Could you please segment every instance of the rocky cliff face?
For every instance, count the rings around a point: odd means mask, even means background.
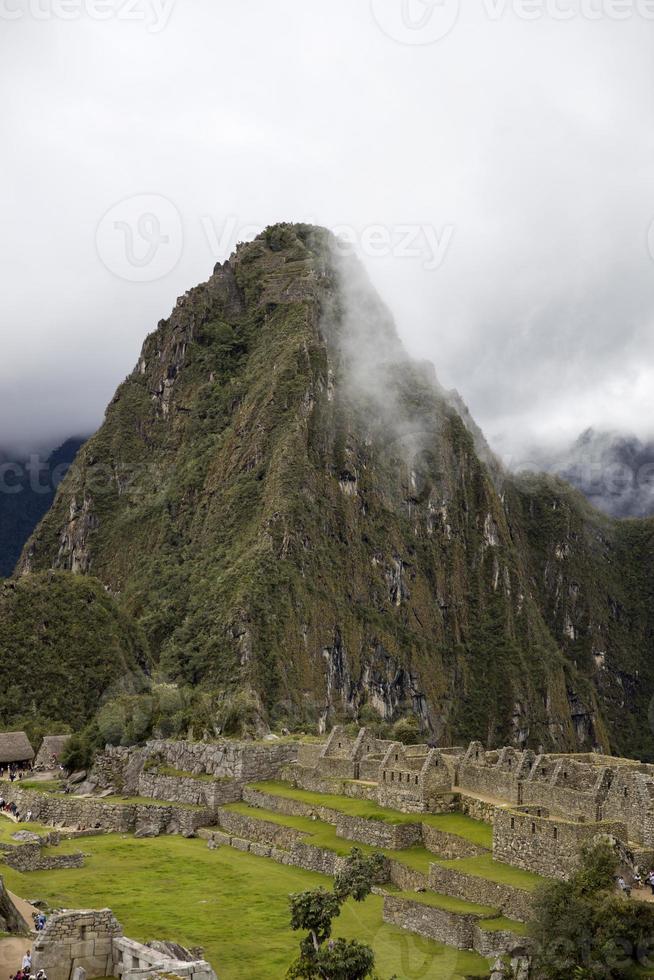
[[[291,719],[321,725],[371,709],[388,720],[412,710],[442,742],[478,737],[491,746],[508,741],[553,749],[653,749],[645,713],[653,682],[645,663],[652,624],[648,597],[652,526],[625,531],[593,512],[563,484],[519,481],[504,475],[456,399],[442,391],[430,367],[411,361],[403,351],[392,321],[356,263],[339,258],[328,233],[304,226],[275,226],[216,268],[209,282],[187,293],[146,341],[137,368],[116,393],[99,433],[83,448],[47,516],[24,551],[19,570],[24,576],[51,568],[95,576],[146,634],[152,655],[168,678],[218,688],[249,686],[260,693],[271,721]]]

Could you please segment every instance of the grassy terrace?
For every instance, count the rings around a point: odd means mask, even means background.
[[[467,914],[476,915],[485,919],[496,920],[500,911],[494,907],[482,905],[457,898],[431,892],[412,892],[392,891],[393,897],[407,900],[431,907],[458,914]]]
[[[300,937],[289,930],[288,894],[330,883],[324,876],[279,864],[225,847],[210,851],[203,840],[169,836],[143,840],[125,835],[106,835],[84,839],[86,862],[84,868],[23,874],[1,865],[0,870],[10,891],[25,897],[39,896],[55,908],[111,907],[129,936],[143,942],[153,938],[176,940],[187,946],[201,945],[222,980],[241,980],[245,977],[273,980],[283,977],[297,949]],[[380,978],[387,980],[394,974],[402,978],[419,977],[423,980],[460,980],[488,975],[488,963],[474,953],[455,950],[382,923],[382,897],[372,896],[359,906],[349,902],[336,924],[335,934],[369,942],[375,950]],[[79,841],[63,842],[57,854],[79,849]]]
[[[244,803],[234,803],[221,808],[256,820],[264,820],[281,826],[290,827],[299,831],[305,835],[305,842],[331,851],[341,856],[346,856],[354,846],[367,854],[379,852],[425,874],[429,873],[429,865],[434,862],[434,854],[422,847],[411,847],[401,851],[379,848],[337,837],[335,826],[320,820],[314,820],[308,817],[287,816],[263,809],[252,807]]]
[[[460,814],[406,814],[382,807],[373,802],[335,794],[321,794],[294,788],[287,783],[272,781],[252,784],[251,788],[271,795],[294,800],[313,806],[325,806],[350,816],[385,822],[391,824],[422,823],[440,830],[463,838],[470,842],[490,850],[492,846],[492,829],[489,825]]]
[[[284,826],[292,827],[307,835],[306,842],[335,852],[340,855],[347,854],[352,846],[357,846],[367,854],[376,850],[394,860],[424,874],[428,874],[430,864],[437,864],[473,876],[532,892],[547,880],[539,875],[495,861],[490,853],[469,858],[449,860],[439,859],[437,855],[421,846],[398,850],[376,848],[338,838],[333,825],[306,817],[286,816],[261,808],[252,807],[244,803],[229,804],[224,809],[255,819],[264,820]]]
[[[500,916],[494,919],[488,919],[482,920],[479,924],[479,928],[485,931],[491,932],[508,931],[521,936],[527,936],[529,931],[528,924]]]
[[[483,878],[497,883],[504,884],[532,892],[540,885],[544,884],[547,880],[537,874],[494,861],[491,854],[476,857],[453,860],[443,860],[436,858],[432,858],[432,862],[444,867],[459,871],[472,876]]]

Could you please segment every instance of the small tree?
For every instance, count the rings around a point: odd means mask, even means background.
[[[374,883],[383,869],[384,859],[382,855],[376,854],[367,857],[357,848],[353,848],[343,868],[335,877],[333,892],[327,892],[324,888],[293,894],[289,898],[291,910],[291,925],[294,930],[306,930],[309,934],[300,942],[300,954],[287,973],[288,980],[364,980],[372,975],[374,964],[374,955],[370,947],[355,940],[331,940],[333,920],[338,917],[345,902],[350,898],[357,902],[364,901],[370,893]]]

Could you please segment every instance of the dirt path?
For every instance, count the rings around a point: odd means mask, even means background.
[[[22,963],[22,959],[26,951],[31,948],[31,939],[27,938],[7,938],[0,940],[0,976],[5,977],[13,976],[20,968]]]
[[[16,973],[21,966],[23,957],[26,951],[32,947],[34,937],[32,913],[37,910],[25,900],[11,893],[8,894],[32,935],[24,937],[11,937],[0,940],[0,977],[7,977]]]

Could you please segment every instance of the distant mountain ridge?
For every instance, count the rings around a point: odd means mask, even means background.
[[[593,505],[605,513],[618,518],[644,518],[654,515],[654,440],[643,441],[632,435],[589,428],[569,448],[552,454],[536,453],[536,462],[545,471],[559,476],[581,491]]]
[[[0,449],[0,578],[7,577],[12,574],[25,543],[52,504],[56,490],[86,439],[73,436],[45,457],[35,453],[31,458],[16,455]]]

